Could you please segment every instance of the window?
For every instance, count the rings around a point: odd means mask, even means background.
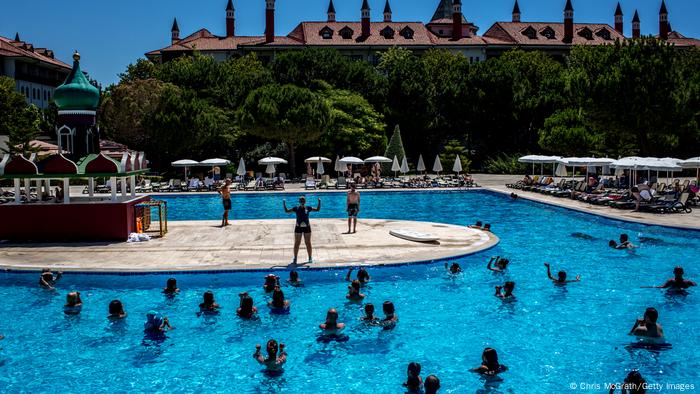
[[[395,34],[395,32],[391,27],[387,26],[380,31],[380,35],[386,39],[393,39]]]
[[[596,35],[604,39],[605,40],[611,40],[611,35],[609,30],[604,28],[603,28],[596,32]]]
[[[413,39],[414,33],[414,32],[410,27],[406,26],[400,31],[400,35],[406,39],[410,40]]]
[[[45,89],[44,91],[44,101],[47,101],[48,99],[48,93]]]
[[[537,33],[535,29],[531,26],[529,26],[520,33],[530,39],[537,39]]]
[[[578,35],[588,40],[592,40],[593,38],[592,32],[589,28],[585,27],[579,31]]]
[[[354,33],[352,29],[347,26],[344,26],[339,32],[339,33],[343,39],[351,39]]]
[[[36,100],[37,98],[37,93],[36,88],[32,88],[32,99]]]
[[[442,29],[439,30],[439,35],[443,35],[444,34]]]
[[[333,35],[333,31],[330,27],[326,26],[325,27],[321,29],[319,33],[323,38],[324,39],[332,39]]]
[[[541,30],[540,34],[548,39],[554,39],[556,38],[556,34],[554,30],[549,26],[548,26]]]

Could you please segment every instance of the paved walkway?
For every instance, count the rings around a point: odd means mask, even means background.
[[[292,260],[293,220],[247,220],[234,222],[228,228],[221,228],[218,221],[181,221],[169,223],[169,233],[163,238],[141,243],[89,244],[3,244],[0,250],[0,269],[37,270],[44,267],[69,271],[133,271],[137,272],[287,268]],[[357,234],[343,234],[347,229],[347,221],[342,219],[313,219],[314,262],[311,267],[337,267],[361,264],[371,265],[413,263],[466,255],[487,249],[499,241],[493,234],[463,227],[436,223],[365,219],[358,221]],[[441,241],[427,244],[399,239],[389,234],[392,229],[408,229],[439,236]],[[305,261],[307,257],[303,243],[299,253],[299,262]]]

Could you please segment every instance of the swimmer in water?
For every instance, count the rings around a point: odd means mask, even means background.
[[[491,225],[488,223],[483,226],[482,231],[489,232],[491,232]]]
[[[504,272],[507,267],[509,263],[509,260],[500,258],[500,256],[496,256],[498,257],[491,257],[491,258],[487,265],[487,269],[492,271],[499,272]],[[492,264],[496,264],[493,267]]]
[[[628,335],[633,335],[640,339],[643,342],[657,344],[664,342],[664,334],[662,326],[657,323],[658,317],[658,312],[654,307],[650,307],[645,310],[644,316],[640,319],[637,319],[634,325]]]
[[[338,311],[334,308],[330,308],[327,313],[325,322],[318,325],[325,335],[332,335],[338,333],[345,328],[345,323],[338,323]]]
[[[474,225],[467,226],[470,228],[477,229],[481,229],[482,227],[482,223],[481,221],[477,221]]]
[[[242,318],[247,319],[254,318],[257,312],[257,308],[254,305],[253,299],[249,296],[247,292],[243,292],[239,294],[240,302],[239,308],[237,310],[237,315]]]
[[[554,282],[556,284],[564,284],[572,282],[579,282],[580,280],[580,275],[577,275],[575,279],[573,280],[567,280],[567,273],[563,270],[558,272],[557,277],[558,278],[554,278],[551,273],[550,263],[544,263],[545,268],[546,266],[548,278]]]
[[[117,320],[125,318],[127,314],[124,310],[122,302],[118,300],[114,300],[110,302],[108,310],[109,312],[108,319],[113,320]]]
[[[572,237],[587,240],[592,240],[596,238],[592,236],[591,235],[579,232],[575,232],[571,234]]]
[[[359,280],[353,280],[349,286],[348,287],[348,293],[345,298],[351,301],[361,301],[365,298],[365,294],[364,294],[360,292],[361,286]]]
[[[439,378],[434,375],[431,375],[427,376],[424,382],[424,394],[437,394],[437,393],[440,388],[440,382]]]
[[[680,266],[676,266],[673,271],[674,277],[667,280],[663,285],[657,286],[649,286],[644,288],[655,288],[677,290],[684,290],[688,288],[696,285],[696,283],[690,280],[683,278],[684,273],[684,269]]]
[[[292,270],[291,272],[290,270],[289,278],[287,282],[292,286],[295,287],[299,287],[303,286],[303,281],[299,279],[299,276],[297,271],[296,270]]]
[[[362,287],[370,281],[370,276],[366,270],[362,267],[358,269],[357,275],[357,279],[360,283]],[[347,281],[352,282],[351,275],[354,268],[352,267],[351,267],[348,272],[345,279]]]
[[[200,313],[210,314],[218,312],[220,308],[219,304],[215,302],[213,292],[207,290],[203,295],[203,302],[199,304]]]
[[[462,272],[461,266],[457,263],[455,262],[448,266],[448,262],[444,264],[446,270],[447,269],[448,270],[450,274],[454,275],[458,274]]]
[[[67,294],[66,299],[66,303],[64,306],[64,313],[68,315],[76,315],[80,313],[82,308],[82,301],[80,296],[80,292],[71,292]]]
[[[279,279],[279,277],[273,274],[269,274],[265,277],[265,281],[263,287],[265,291],[265,292],[269,293],[273,291],[276,287],[280,286]]]
[[[511,193],[510,196],[511,200],[517,200],[518,196],[516,193]]]
[[[516,284],[512,281],[506,281],[503,286],[495,286],[495,296],[505,300],[506,299],[514,299],[515,297],[513,293],[514,288]],[[503,292],[500,291],[503,290]]]
[[[407,371],[407,381],[403,385],[410,392],[420,392],[422,384],[422,380],[420,377],[421,367],[420,363],[412,362],[408,364]]]
[[[261,353],[261,344],[256,344],[256,351],[253,355],[253,358],[266,367],[266,370],[272,372],[278,372],[282,370],[287,358],[287,354],[285,350],[285,346],[282,342],[278,345],[277,340],[271,339],[266,344],[267,357],[264,357]]]
[[[480,366],[470,370],[472,372],[478,373],[484,375],[488,375],[493,376],[498,374],[507,370],[506,366],[500,364],[498,359],[498,355],[495,349],[491,348],[485,348],[482,354],[482,363]]]
[[[374,315],[375,309],[373,304],[369,303],[364,306],[364,309],[365,315],[361,317],[361,320],[370,324],[375,323],[380,319]]]
[[[167,331],[174,329],[175,327],[171,326],[168,317],[162,317],[158,312],[151,310],[146,314],[147,320],[144,324],[144,331],[149,334],[161,334]]]
[[[180,291],[180,290],[177,286],[177,280],[174,278],[169,278],[166,283],[166,287],[163,289],[163,293],[167,295],[174,295]]]
[[[54,275],[49,268],[43,268],[40,276],[39,285],[44,288],[50,290],[55,289],[55,285],[57,281],[61,279],[63,273],[59,271],[54,277]]]
[[[393,329],[398,321],[398,317],[395,313],[395,308],[394,304],[390,301],[385,301],[382,306],[383,311],[385,315],[385,317],[379,321],[379,324],[383,326],[386,329]]]
[[[609,245],[611,248],[618,249],[633,249],[638,247],[630,242],[627,234],[621,234],[620,237],[620,242],[618,243],[613,240],[609,240]]]
[[[609,392],[610,394],[614,394],[615,390],[618,388],[620,388],[622,394],[645,394],[647,387],[647,383],[638,370],[633,370],[628,373],[622,384],[612,386]]]
[[[289,310],[290,306],[290,301],[284,298],[284,294],[280,287],[276,286],[274,290],[272,296],[272,300],[267,305],[274,311],[283,311]]]

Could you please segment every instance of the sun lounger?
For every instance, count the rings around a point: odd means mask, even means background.
[[[346,178],[341,176],[342,177],[338,177],[336,187],[336,189],[347,189],[347,183]]]
[[[316,188],[316,182],[314,178],[310,178],[310,177],[306,179],[305,184],[305,190],[315,190]]]
[[[256,186],[257,184],[256,180],[251,180],[247,182],[244,187],[244,190],[248,191],[252,190],[256,190]]]

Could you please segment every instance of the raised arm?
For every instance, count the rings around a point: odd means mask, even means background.
[[[493,257],[492,256],[487,265],[487,269],[493,271],[499,271],[496,269],[492,268],[492,263],[494,262],[495,258]]]
[[[353,270],[353,267],[349,268],[349,269],[345,278],[346,281],[352,281],[351,278],[351,274]]]
[[[321,200],[322,199],[318,198],[318,204],[316,208],[313,208],[314,211],[320,211],[321,209]]]
[[[260,364],[264,364],[265,360],[262,354],[261,353],[261,345],[259,344],[257,344],[255,353],[253,354],[253,358],[259,362]]]
[[[547,271],[547,275],[550,280],[554,281],[556,280],[551,274],[550,264],[548,263],[544,263],[545,268],[546,266]]]
[[[286,204],[286,200],[283,199],[283,207],[286,213],[290,213],[294,211],[293,210],[288,208]]]

